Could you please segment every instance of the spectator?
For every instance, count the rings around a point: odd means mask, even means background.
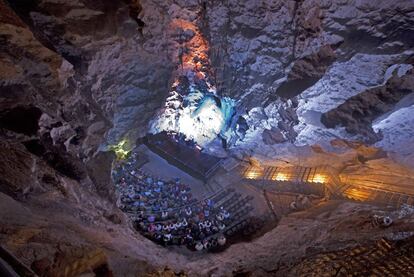
[[[192,198],[190,187],[182,182],[178,179],[171,181],[162,180],[145,174],[141,171],[133,168],[134,163],[127,163],[122,174],[122,168],[118,171],[116,186],[120,194],[120,200],[119,207],[124,210],[134,213],[134,226],[143,234],[150,239],[158,243],[165,245],[175,244],[178,245],[186,245],[192,249],[200,251],[204,249],[208,250],[217,246],[226,244],[226,239],[223,235],[219,235],[217,239],[213,237],[220,232],[224,232],[227,224],[231,223],[231,215],[224,207],[216,208],[214,200],[210,199],[200,202]]]

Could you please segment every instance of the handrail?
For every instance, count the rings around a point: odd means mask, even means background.
[[[247,167],[243,173],[244,179],[264,181],[287,182],[310,183],[315,183],[308,180],[311,178],[310,172],[313,172],[312,177],[316,176],[318,174],[323,174],[326,178],[326,182],[323,183],[328,190],[331,194],[336,195],[340,189],[347,185],[341,181],[339,177],[339,174],[334,172],[334,168],[328,165],[324,165],[313,167],[307,167],[294,165],[287,167],[280,167],[287,171],[287,175],[289,175],[288,180],[278,181],[276,180],[266,179],[265,173],[269,171],[269,168],[272,168],[274,166],[264,166],[262,170],[262,176],[258,179],[246,178],[246,173],[252,168],[257,168],[254,166]],[[307,176],[303,176],[306,170],[309,170],[309,174]],[[306,178],[306,180],[303,179]]]

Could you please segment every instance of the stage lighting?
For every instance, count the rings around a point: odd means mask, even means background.
[[[179,108],[172,108],[166,109],[162,115],[152,124],[151,133],[157,133],[163,131],[172,131],[183,134],[188,139],[192,139],[198,144],[203,147],[216,138],[221,134],[225,134],[229,127],[232,118],[234,114],[235,101],[229,98],[220,98],[213,94],[205,94],[197,90],[193,90],[190,94],[184,97],[182,104]]]
[[[288,181],[289,179],[288,174],[279,172],[280,173],[278,173],[272,177],[272,180],[279,181]]]
[[[311,178],[310,182],[315,183],[326,183],[327,179],[327,176],[325,175],[320,174],[316,174],[312,177],[314,178]]]
[[[194,140],[202,145],[212,140],[219,134],[223,127],[224,123],[224,118],[222,113],[220,109],[212,98],[207,98],[202,100],[201,104],[194,111],[190,111],[195,107],[186,107],[182,115],[179,119],[178,124],[179,132],[183,134],[188,138]]]
[[[128,146],[128,142],[125,138],[118,143],[119,144],[109,146],[109,149],[113,150],[115,152],[117,159],[121,160],[126,158],[128,155],[130,151]]]

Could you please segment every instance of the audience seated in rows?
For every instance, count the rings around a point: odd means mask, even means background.
[[[217,196],[199,202],[192,196],[190,187],[179,180],[166,181],[146,174],[139,170],[134,169],[132,161],[116,169],[114,176],[117,189],[120,195],[120,208],[133,216],[136,229],[148,238],[162,245],[184,245],[191,249],[199,251],[221,247],[226,244],[225,232],[235,221],[241,217],[237,212],[233,213],[238,217],[233,216],[230,210],[246,205],[250,198],[241,199],[239,194],[222,193]],[[249,213],[248,208],[244,212]]]

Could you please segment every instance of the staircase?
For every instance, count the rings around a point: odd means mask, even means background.
[[[375,243],[370,245],[362,245],[337,251],[329,252],[317,255],[312,258],[307,259],[302,265],[301,272],[297,275],[302,276],[414,276],[414,242],[412,239],[397,243],[382,239]]]

